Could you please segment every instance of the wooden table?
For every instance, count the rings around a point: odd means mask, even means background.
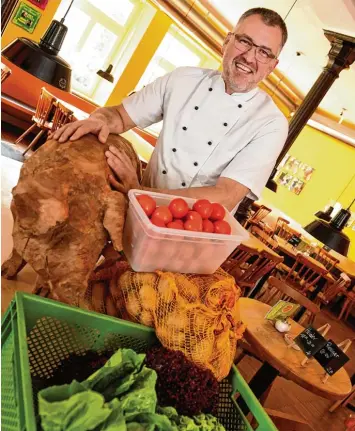
[[[272,209],[271,213],[270,213],[262,220],[272,228],[274,228],[278,217],[282,217],[286,219],[290,222],[290,226],[301,234],[305,238],[309,241],[319,244],[322,246],[325,245],[315,238],[309,233],[298,223],[286,214],[277,208],[271,205],[267,202],[259,201],[252,204],[257,207],[263,204]],[[333,250],[328,251],[331,255],[339,260],[339,263],[334,266],[342,272],[346,273],[355,283],[355,261],[350,259],[347,257],[340,254]]]
[[[335,265],[335,267],[346,274],[355,281],[355,261],[352,260],[340,254],[333,250],[329,250],[331,251],[329,252],[331,255],[339,260],[339,263]]]
[[[274,239],[277,241],[278,245],[277,249],[295,259],[300,252],[295,247],[290,244],[284,239],[280,237],[274,235]],[[323,264],[310,256],[306,256],[309,261],[314,265],[318,267],[323,271],[327,271],[327,270]]]
[[[311,360],[306,367],[301,367],[301,362],[305,357],[303,353],[292,348],[288,348],[282,334],[275,329],[269,321],[265,320],[265,316],[271,306],[249,298],[239,298],[240,318],[247,326],[244,337],[252,346],[256,351],[261,359],[265,359],[265,363],[252,379],[249,385],[259,399],[278,375],[294,382],[313,393],[330,400],[338,400],[342,399],[350,393],[352,386],[348,373],[342,367],[337,373],[330,377],[326,383],[322,383],[322,379],[325,373],[324,369],[315,360]],[[304,330],[302,326],[291,320],[291,333],[294,337]]]
[[[154,150],[154,147],[144,139],[133,129],[126,132],[121,135],[130,141],[137,152],[141,161],[146,164],[147,164]],[[35,112],[34,108],[25,104],[6,95],[2,94],[1,97],[2,103],[11,108],[15,114],[22,118],[21,115],[23,115],[26,120],[30,121]],[[79,108],[64,100],[57,97],[57,100],[67,107],[72,110],[76,119],[81,120],[86,119],[89,115],[89,113]],[[23,126],[21,122],[16,125],[27,129],[28,125],[26,122]]]
[[[257,249],[260,252],[264,250],[276,256],[279,256],[277,252],[273,250],[265,244],[255,236],[249,232],[249,238],[241,243],[249,247]]]

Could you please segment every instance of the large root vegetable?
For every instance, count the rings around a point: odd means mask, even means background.
[[[110,135],[106,145],[101,144],[94,135],[87,135],[76,141],[64,144],[50,139],[23,164],[18,183],[12,192],[13,196],[11,207],[14,220],[13,237],[14,244],[12,254],[2,266],[2,275],[6,278],[14,278],[26,263],[30,264],[39,276],[36,291],[46,288],[50,290],[52,297],[71,304],[78,304],[84,297],[89,277],[103,249],[110,238],[116,251],[122,251],[122,233],[127,207],[127,200],[124,194],[112,190],[108,179],[110,171],[104,154],[109,145],[113,145],[128,156],[140,176],[140,161],[130,143],[119,135]]]

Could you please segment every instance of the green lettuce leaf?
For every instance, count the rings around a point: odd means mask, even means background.
[[[179,415],[173,407],[157,407],[157,398],[155,388],[157,377],[156,372],[143,365],[145,355],[137,354],[131,349],[122,349],[117,351],[103,367],[94,373],[85,381],[81,383],[74,380],[70,385],[55,386],[40,391],[38,397],[41,422],[43,431],[226,431],[212,415],[202,414],[191,418]]]
[[[104,422],[101,423],[94,431],[127,431],[126,423],[124,415],[121,407],[120,406],[120,402],[116,399],[115,399],[108,403],[108,407],[111,409],[111,413]]]
[[[105,401],[103,396],[96,392],[86,390],[83,385],[74,380],[70,385],[56,386],[42,390],[39,394],[39,413],[41,417],[41,423],[43,431],[60,431],[64,430],[69,431],[75,431],[92,430],[106,419],[111,414],[111,409],[105,405]]]
[[[105,365],[94,373],[83,383],[87,388],[102,394],[107,402],[123,393],[127,392],[135,381],[142,367],[145,356],[144,354],[138,354],[130,349],[119,349],[109,360]]]

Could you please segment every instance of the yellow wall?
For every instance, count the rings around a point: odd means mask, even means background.
[[[291,155],[313,167],[315,170],[310,181],[306,184],[300,195],[296,195],[282,186],[278,186],[277,194],[265,188],[262,195],[265,200],[287,214],[303,226],[315,219],[314,215],[317,211],[322,210],[328,201],[337,199],[351,179],[355,173],[355,148],[336,139],[313,128],[306,126],[289,151]],[[342,195],[338,201],[346,208],[355,196],[355,178]],[[344,230],[351,240],[349,257],[355,260],[355,232],[349,228]],[[355,212],[355,203],[351,209]]]
[[[38,42],[42,36],[52,20],[55,13],[58,7],[62,0],[50,0],[46,6],[45,10],[38,8],[31,3],[25,0],[21,0],[22,2],[39,11],[42,15],[39,20],[37,25],[33,33],[29,33],[16,25],[12,23],[13,16],[17,9],[17,6],[3,34],[1,43],[2,49],[11,42],[18,37],[24,37]]]

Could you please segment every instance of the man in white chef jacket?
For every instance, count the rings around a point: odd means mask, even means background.
[[[223,72],[193,67],[181,67],[162,77],[125,99],[120,106],[99,108],[85,120],[66,125],[55,133],[53,137],[61,142],[75,140],[88,133],[96,133],[103,144],[110,133],[120,134],[137,126],[143,129],[163,119],[163,127],[145,172],[142,184],[138,183],[137,176],[128,159],[112,146],[106,153],[108,163],[115,175],[110,178],[113,187],[120,189],[116,176],[120,179],[125,189],[140,188],[186,197],[203,198],[219,202],[233,212],[246,195],[254,199],[258,198],[273,168],[286,139],[288,131],[288,122],[269,96],[257,87],[258,83],[271,73],[278,63],[278,57],[287,37],[287,30],[284,21],[276,12],[262,8],[248,10],[242,15],[233,32],[228,34],[223,45]]]

